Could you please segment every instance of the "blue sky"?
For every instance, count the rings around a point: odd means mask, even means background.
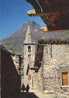
[[[34,17],[27,16],[26,12],[31,9],[32,9],[32,7],[28,2],[27,4],[26,0],[0,0],[0,39],[3,39],[10,36],[10,35],[18,30],[22,25],[28,21],[32,20],[33,21],[37,22],[39,24],[41,25],[39,26],[44,25],[45,25],[41,19],[40,17],[36,17],[32,16]]]

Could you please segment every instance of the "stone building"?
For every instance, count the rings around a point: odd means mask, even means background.
[[[10,54],[11,52],[11,57],[15,66],[15,68],[17,72],[20,77],[20,88],[19,88],[21,91],[22,86],[21,82],[24,78],[24,68],[23,59],[23,55],[19,54],[16,54],[12,53],[9,49]]]
[[[21,73],[23,74],[24,71],[23,70],[24,68],[22,69],[22,66],[23,66],[23,56],[19,54],[13,54],[13,53],[11,53],[11,56],[13,60],[13,63],[14,63],[15,67],[16,68],[18,74],[22,76]],[[22,71],[22,72],[21,72]]]
[[[36,73],[35,72],[36,76],[37,77],[33,77],[35,78],[34,84],[34,86],[36,82],[37,84],[36,83],[37,87],[37,88],[39,91],[41,87],[41,91],[57,91],[62,92],[62,90],[67,91],[69,92],[69,36],[65,36],[68,35],[64,33],[66,32],[49,32],[45,34],[44,33],[42,40],[41,40],[38,42],[39,51],[37,51],[35,58],[35,63],[34,67],[37,66],[38,66],[38,69]],[[42,49],[39,48],[42,47]],[[40,51],[41,49],[41,52],[38,52]]]
[[[42,36],[40,41],[38,38],[38,42],[34,42],[31,35],[32,35],[32,31],[31,33],[30,28],[29,25],[25,36],[24,45],[24,78],[21,83],[22,84],[24,83],[25,85],[29,84],[31,89],[36,89],[42,91],[53,91],[53,93],[56,89],[56,92],[62,92],[63,90],[65,91],[69,91],[69,34],[67,30],[67,32],[61,31],[57,32],[59,31],[52,32],[42,33]]]
[[[21,80],[21,85],[25,84],[23,85],[27,86],[28,83],[30,86],[31,89],[33,84],[33,82],[32,84],[33,80],[33,70],[30,69],[32,69],[34,65],[35,53],[35,46],[36,48],[35,43],[36,42],[32,41],[32,37],[31,33],[30,26],[28,26],[27,31],[25,36],[24,45],[24,60],[23,58],[24,66],[24,76]]]
[[[39,65],[38,68],[37,75],[40,77],[36,79],[38,79],[38,84],[37,82],[38,89],[47,90],[47,88],[50,89],[49,91],[53,88],[57,89],[55,88],[58,87],[56,86],[61,87],[64,89],[69,89],[69,59],[68,61],[69,57],[69,45],[65,43],[60,44],[57,40],[57,43],[54,42],[52,45],[51,43],[47,44],[46,43],[42,46],[44,47],[43,52],[43,54],[42,61],[39,62],[42,62],[40,67],[39,69]],[[37,65],[36,65],[37,67],[38,63],[37,61]],[[50,88],[47,87],[49,86]],[[39,82],[40,81],[42,82]],[[53,87],[54,86],[56,87]]]

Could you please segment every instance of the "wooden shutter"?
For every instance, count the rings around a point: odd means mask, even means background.
[[[62,85],[68,85],[68,72],[62,72]]]

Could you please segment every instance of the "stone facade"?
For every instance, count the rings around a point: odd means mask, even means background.
[[[56,44],[55,40],[53,44],[49,42],[48,44],[48,40],[47,38],[47,42],[41,45],[43,45],[43,49],[42,51],[44,52],[40,52],[40,48],[38,51],[37,47],[38,48],[36,43],[32,41],[31,30],[30,32],[30,28],[28,25],[28,27],[25,38],[24,45],[24,79],[22,80],[22,84],[25,83],[25,85],[29,84],[31,89],[36,89],[40,91],[47,91],[45,90],[53,92],[57,91],[55,92],[61,92],[63,91],[62,88],[64,89],[68,89],[69,91],[69,44],[63,43],[61,45],[60,41],[62,40],[59,40]],[[64,72],[68,72],[68,85],[64,86],[66,85],[62,85],[62,73]],[[64,40],[66,43],[66,40],[63,39],[62,41]],[[42,57],[42,58],[40,57],[41,55]],[[29,50],[30,47],[30,52]]]
[[[43,55],[42,66],[41,65],[42,72],[39,71],[38,74],[42,76],[42,79],[40,82],[41,83],[41,81],[44,81],[42,83],[41,85],[44,87],[41,89],[46,90],[50,90],[48,91],[52,90],[50,91],[54,90],[55,91],[56,90],[60,92],[61,91],[62,93],[61,87],[67,87],[69,90],[69,85],[68,87],[69,83],[69,75],[68,76],[68,85],[66,86],[62,86],[62,72],[68,72],[68,75],[69,73],[69,59],[68,61],[69,57],[69,45],[67,44],[57,44],[59,45],[55,44],[45,44],[44,46],[44,50],[42,51],[44,51]],[[40,89],[40,88],[41,87],[37,88]],[[38,83],[39,85],[39,81]]]

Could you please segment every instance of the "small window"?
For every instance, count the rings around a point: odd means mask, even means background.
[[[31,54],[28,54],[29,59],[31,56]]]
[[[62,85],[68,85],[68,72],[62,72]]]
[[[28,52],[31,52],[31,46],[28,46]]]

